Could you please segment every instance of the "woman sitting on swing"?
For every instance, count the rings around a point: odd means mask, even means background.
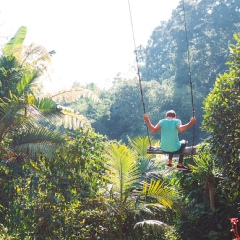
[[[179,138],[178,134],[179,132],[183,132],[189,129],[189,127],[196,123],[196,118],[194,117],[191,118],[189,123],[182,125],[181,120],[176,118],[176,114],[174,110],[171,110],[166,113],[166,118],[159,121],[156,126],[153,126],[148,115],[144,113],[144,119],[146,122],[148,127],[153,134],[160,130],[161,130],[161,137],[160,146],[163,151],[169,154],[168,164],[167,165],[168,167],[172,167],[172,159],[174,154],[180,154],[178,163],[177,168],[179,170],[188,170],[188,167],[184,166],[183,163],[183,158],[184,154],[182,154],[182,152],[186,146],[187,142],[184,140],[180,141]]]

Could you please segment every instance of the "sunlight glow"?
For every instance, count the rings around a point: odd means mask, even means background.
[[[20,0],[7,1],[1,0],[1,22],[0,35],[13,37],[19,27],[24,25],[28,27],[27,37],[25,43],[28,44],[34,42],[43,46],[49,51],[55,50],[56,54],[53,56],[52,67],[52,82],[45,85],[50,89],[57,89],[71,86],[74,81],[80,82],[82,84],[93,82],[102,88],[107,87],[118,73],[128,74],[134,64],[135,58],[133,53],[134,47],[131,29],[130,18],[127,0],[90,0],[86,1],[80,0],[64,0],[54,1],[44,0],[40,1],[24,0]],[[170,18],[172,11],[178,4],[180,0],[130,0],[136,44],[145,46],[153,30],[164,20]],[[8,41],[1,37],[1,45]]]

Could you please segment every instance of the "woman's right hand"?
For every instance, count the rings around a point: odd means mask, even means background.
[[[144,114],[144,116],[143,117],[145,121],[149,121],[149,118],[148,114]]]

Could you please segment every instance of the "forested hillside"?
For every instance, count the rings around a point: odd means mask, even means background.
[[[189,44],[189,48],[191,61],[192,79],[194,83],[196,91],[206,95],[212,87],[215,80],[219,73],[223,73],[227,69],[226,62],[229,56],[229,44],[233,42],[233,34],[239,31],[240,24],[239,3],[233,0],[222,0],[218,1],[212,0],[204,0],[200,1],[190,0],[185,2],[185,9],[187,33]],[[186,86],[189,82],[187,55],[187,45],[184,24],[184,15],[182,2],[180,2],[178,7],[173,11],[171,19],[167,22],[163,22],[155,28],[150,38],[146,47],[141,47],[139,52],[142,64],[141,71],[143,80],[149,81],[154,79],[161,83],[165,80],[172,82],[179,88]]]

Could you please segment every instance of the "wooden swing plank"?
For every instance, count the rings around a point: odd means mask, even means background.
[[[164,152],[159,146],[152,146],[148,148],[147,151],[148,154],[169,154],[168,152]],[[185,148],[182,153],[185,155],[195,155],[197,151],[197,147],[195,146],[188,146],[190,147],[185,147]],[[176,154],[178,154],[177,152]]]

